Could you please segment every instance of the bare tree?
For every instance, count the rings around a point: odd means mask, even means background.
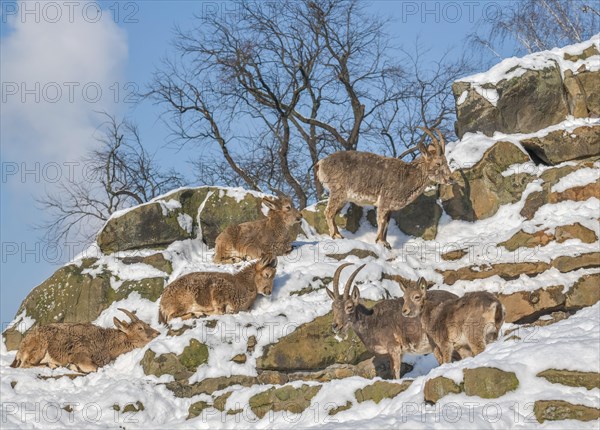
[[[514,42],[520,49],[517,54],[537,52],[587,40],[600,31],[600,11],[597,2],[586,0],[524,0],[516,2],[506,2],[501,10],[495,17],[487,20],[483,19],[478,24],[478,29],[468,37],[475,46],[490,52],[496,57],[502,57],[499,53],[501,45],[507,41]]]
[[[160,70],[156,72],[147,95],[165,106],[170,116],[169,124],[179,144],[195,143],[203,148],[218,148],[222,154],[213,167],[205,166],[203,172],[222,176],[223,168],[253,190],[279,188],[293,195],[302,208],[310,198],[322,196],[322,189],[312,168],[323,155],[341,149],[357,149],[359,140],[365,149],[376,140],[381,141],[381,133],[371,133],[378,126],[377,113],[405,96],[398,86],[401,69],[389,57],[388,38],[384,30],[385,20],[369,15],[358,0],[286,0],[279,2],[238,2],[240,20],[232,22],[217,16],[196,17],[201,24],[192,31],[177,30],[175,49],[178,55],[175,59],[166,60]]]
[[[103,113],[107,120],[100,126],[103,134],[97,138],[100,145],[81,160],[82,174],[76,177],[70,175],[58,184],[57,190],[47,191],[44,196],[37,200],[40,207],[49,213],[49,221],[37,226],[45,232],[45,239],[54,242],[75,238],[87,241],[91,240],[99,227],[116,211],[146,202],[159,195],[183,184],[183,177],[174,171],[163,171],[156,163],[153,156],[143,147],[137,126],[126,120],[118,120],[113,116]]]

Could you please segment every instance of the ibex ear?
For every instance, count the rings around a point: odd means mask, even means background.
[[[128,327],[128,326],[124,321],[120,321],[118,318],[114,317],[113,320],[113,322],[116,328],[121,331],[126,331]]]
[[[358,301],[360,298],[360,292],[358,288],[356,287],[354,287],[352,293],[351,292],[351,297],[354,303],[358,303]]]
[[[277,210],[279,209],[277,203],[269,198],[268,197],[264,197],[262,200],[262,201],[269,209],[273,210]]]
[[[335,300],[335,297],[333,292],[327,288],[325,288],[328,295],[332,300]]]
[[[421,292],[421,293],[425,293],[427,291],[427,287],[428,285],[426,280],[422,277],[420,277],[417,283],[418,287]]]
[[[402,281],[398,280],[398,283],[401,289],[404,293],[406,292],[407,288]]]

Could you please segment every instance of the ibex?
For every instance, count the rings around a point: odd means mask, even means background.
[[[497,339],[505,316],[505,309],[499,300],[492,294],[488,292],[475,292],[467,293],[461,297],[439,303],[433,300],[432,292],[427,291],[426,282],[421,278],[415,287],[401,284],[405,298],[402,313],[405,317],[418,317],[432,344],[436,358],[440,364],[451,362],[454,351],[462,358],[471,357],[480,353],[485,349],[486,345]]]
[[[358,267],[352,274],[346,283],[342,297],[340,296],[338,287],[341,271],[351,263],[345,263],[338,267],[332,281],[333,291],[327,289],[327,293],[332,300],[333,320],[332,328],[335,333],[341,332],[345,333],[350,325],[368,350],[373,353],[389,355],[395,379],[400,378],[400,370],[403,353],[427,354],[432,352],[431,346],[418,318],[410,318],[403,316],[401,310],[404,302],[402,298],[390,299],[380,301],[370,309],[360,303],[360,290],[355,286],[350,294],[350,289],[357,274],[365,265]],[[433,300],[438,302],[458,297],[454,294],[444,291],[432,292]]]
[[[422,155],[410,163],[394,158],[385,157],[371,153],[352,151],[343,151],[337,152],[319,161],[316,166],[318,179],[330,193],[325,215],[331,238],[342,238],[335,222],[335,217],[348,201],[360,205],[373,205],[377,207],[377,219],[378,229],[376,242],[391,248],[386,239],[389,220],[392,211],[400,210],[412,202],[432,183],[443,184],[450,183],[451,172],[444,154],[445,142],[440,132],[436,128],[437,138],[427,129],[422,129],[431,137],[432,143],[428,149],[423,144],[423,139],[419,142],[418,147]]]
[[[235,274],[219,272],[197,272],[184,275],[168,285],[162,295],[160,300],[159,321],[164,324],[177,317],[184,319],[203,316],[230,313],[235,313],[249,309],[255,300],[258,293],[267,296],[271,295],[277,263],[277,258],[270,255],[265,255],[260,260],[253,263]]]
[[[54,323],[33,328],[25,337],[21,344],[11,367],[17,367],[26,368],[46,365],[51,368],[61,367],[67,367],[71,370],[86,373],[93,372],[110,362],[122,354],[144,346],[160,334],[130,311],[123,309],[119,309],[131,318],[130,323],[114,318],[115,329],[99,327],[90,323]]]
[[[282,196],[276,199],[266,197],[262,200],[269,210],[267,218],[235,225],[229,226],[216,238],[214,262],[219,263],[232,263],[242,260],[249,260],[260,258],[265,254],[282,255],[289,253],[292,249],[291,243],[295,240],[294,227],[302,220],[302,214],[294,207],[290,198]]]

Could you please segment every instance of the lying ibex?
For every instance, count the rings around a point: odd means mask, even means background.
[[[249,309],[255,300],[258,293],[267,296],[271,295],[277,264],[277,258],[266,254],[260,260],[253,263],[235,274],[219,272],[197,272],[184,275],[168,285],[162,295],[160,301],[159,322],[166,323],[175,318],[180,317],[184,319],[209,315],[235,313]]]
[[[423,129],[432,139],[432,143],[428,149],[420,141],[418,147],[423,155],[409,163],[396,158],[385,157],[371,153],[352,151],[343,151],[337,152],[319,161],[316,166],[318,179],[330,192],[325,214],[331,238],[342,238],[335,222],[335,217],[348,201],[360,205],[373,205],[377,207],[377,218],[378,230],[376,242],[390,248],[386,239],[389,220],[392,211],[400,210],[412,202],[432,183],[442,184],[449,183],[451,174],[444,154],[445,142],[440,132],[436,130],[437,140],[429,130]]]
[[[341,331],[345,333],[350,325],[368,350],[373,353],[389,355],[395,379],[400,378],[400,370],[403,353],[427,354],[432,352],[431,346],[418,318],[408,318],[402,315],[401,311],[403,304],[403,298],[381,300],[371,310],[360,303],[360,290],[355,286],[350,295],[350,289],[354,279],[364,265],[355,270],[347,281],[344,289],[343,296],[340,296],[338,287],[341,271],[351,263],[344,263],[336,271],[332,282],[333,292],[327,289],[327,293],[332,300],[333,320],[332,330],[336,333]],[[432,291],[432,300],[439,302],[458,297],[454,294],[444,291]]]
[[[440,364],[451,362],[454,351],[462,358],[471,357],[480,353],[485,349],[486,345],[497,339],[505,316],[505,309],[499,300],[492,294],[488,292],[472,292],[440,304],[432,300],[432,292],[427,291],[426,282],[421,278],[415,287],[401,284],[405,298],[402,313],[405,317],[420,317],[423,328],[426,332],[434,348],[434,354]]]
[[[294,227],[302,220],[302,214],[294,207],[290,197],[280,197],[276,199],[265,197],[262,202],[270,209],[267,218],[229,226],[216,238],[214,261],[218,263],[232,263],[243,260],[249,260],[260,258],[265,254],[282,255],[289,253],[292,249],[291,243],[295,240]]]
[[[124,309],[118,309],[130,317],[131,322],[127,323],[116,318],[113,319],[116,329],[103,328],[89,323],[54,323],[33,328],[25,337],[22,342],[11,366],[25,368],[46,365],[51,368],[55,368],[59,366],[67,367],[71,370],[86,373],[93,372],[110,362],[122,354],[144,346],[161,333],[153,329],[146,322],[142,321],[133,313]]]

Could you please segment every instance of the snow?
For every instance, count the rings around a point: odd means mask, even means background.
[[[178,215],[177,219],[180,226],[186,232],[191,234],[193,229],[193,218],[187,214],[182,213]]]
[[[600,55],[594,55],[582,60],[572,61],[565,59],[565,54],[576,55],[580,54],[587,48],[594,46],[600,52],[600,34],[597,34],[587,41],[562,48],[556,48],[551,50],[534,53],[523,57],[512,57],[504,60],[487,71],[459,79],[459,82],[469,83],[473,89],[495,106],[498,99],[498,92],[490,85],[495,85],[502,81],[520,77],[529,70],[540,70],[551,67],[558,67],[564,79],[566,70],[577,74],[583,65],[587,71],[600,71]]]
[[[595,162],[593,168],[587,168],[579,169],[571,173],[560,179],[558,183],[551,188],[551,192],[555,192],[559,193],[571,188],[579,186],[584,186],[593,183],[597,183],[600,178],[600,162]]]

